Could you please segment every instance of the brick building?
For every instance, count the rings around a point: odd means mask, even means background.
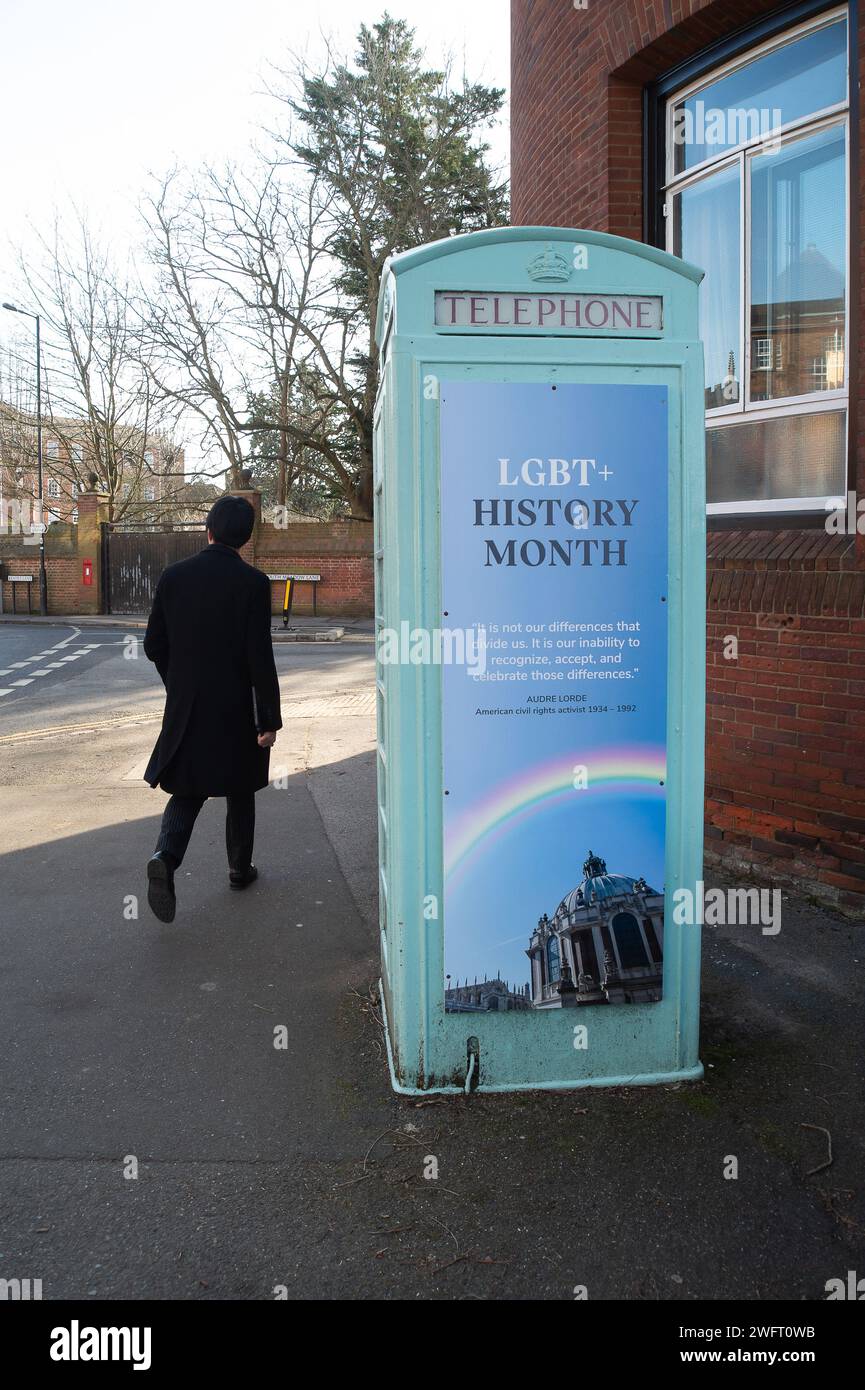
[[[195,519],[201,511],[187,495],[191,486],[185,479],[184,450],[157,433],[151,436],[130,428],[122,430],[116,446],[116,481],[112,509],[113,518],[131,520],[145,524],[168,520]],[[103,479],[105,471],[93,456],[93,433],[82,420],[47,419],[43,423],[43,497],[46,523],[78,523],[78,497],[87,487],[90,473],[96,471]],[[37,440],[35,415],[0,401],[0,501],[34,504],[38,501]]]
[[[865,909],[865,534],[856,535],[856,497],[865,496],[861,400],[865,383],[865,346],[859,332],[859,301],[865,263],[858,239],[863,150],[858,84],[863,67],[863,25],[856,4],[780,3],[776,0],[512,0],[512,214],[514,223],[592,228],[650,242],[705,268],[700,321],[706,361],[708,541],[708,683],[706,841],[708,858],[776,881],[795,883],[855,914]]]

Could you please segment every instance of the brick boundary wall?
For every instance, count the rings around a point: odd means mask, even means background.
[[[77,555],[61,556],[46,555],[46,560],[49,606],[49,614],[66,615],[78,615],[79,568]],[[0,561],[9,573],[33,574],[33,582],[31,586],[31,611],[37,615],[39,611],[39,567],[38,554],[29,549],[26,553],[13,555],[4,550],[0,550]],[[13,612],[12,585],[3,580],[2,584],[3,604],[3,613],[7,615]],[[27,599],[19,585],[18,592],[18,612],[27,612]]]
[[[865,540],[827,536],[822,530],[716,530],[709,533],[706,853],[710,862],[747,870],[763,880],[797,885],[815,896],[852,912],[865,910]],[[642,239],[643,92],[646,85],[715,42],[767,14],[785,8],[775,0],[589,0],[586,9],[575,9],[569,0],[512,0],[511,170],[513,223],[582,227]],[[860,218],[865,207],[865,101],[859,115],[859,167],[851,177]],[[854,47],[853,78],[865,76],[865,10],[862,4]],[[859,409],[857,427],[858,495],[865,494],[865,411]],[[865,395],[865,334],[859,334],[858,360],[851,364],[852,394]],[[724,659],[724,638],[739,638],[738,661]],[[865,304],[865,256],[854,270]]]
[[[81,610],[79,604],[80,576],[76,529],[72,524],[57,524],[50,529],[46,536],[46,568],[48,588],[49,614],[78,614]],[[32,574],[31,597],[31,612],[39,614],[39,550],[37,545],[25,545],[19,536],[0,536],[0,565],[4,574],[12,573]],[[13,613],[12,586],[5,578],[1,583],[3,614]],[[26,594],[18,587],[18,612],[27,612]]]
[[[256,531],[253,563],[264,572],[282,573],[294,570],[321,574],[321,581],[317,586],[316,604],[318,615],[336,617],[372,617],[374,610],[374,581],[371,522],[293,522],[280,529],[266,522]],[[298,584],[293,599],[293,614],[304,615],[312,613],[312,585]],[[272,585],[273,613],[281,613],[284,584]]]
[[[317,613],[323,617],[371,617],[374,612],[374,580],[371,522],[293,522],[279,529],[268,523],[259,523],[250,542],[240,551],[245,560],[265,572],[278,573],[294,570],[320,573],[316,599]],[[54,524],[46,534],[46,561],[49,615],[76,616],[99,613],[101,590],[101,551],[98,528],[104,510],[100,495],[82,495],[78,503],[85,515],[84,525]],[[21,536],[0,536],[0,563],[7,572],[32,573],[31,610],[39,612],[38,575],[38,546],[25,545]],[[298,615],[312,614],[312,586],[300,583],[295,590],[292,612]],[[272,585],[272,610],[275,616],[282,613],[283,584]],[[12,585],[2,582],[3,612],[12,613]],[[82,585],[83,559],[91,559],[93,566],[93,585]],[[22,597],[26,614],[26,596]]]

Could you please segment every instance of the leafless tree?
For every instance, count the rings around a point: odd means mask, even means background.
[[[146,208],[150,257],[157,270],[157,293],[142,314],[151,345],[151,372],[159,392],[201,419],[204,445],[216,445],[235,486],[255,436],[266,430],[275,438],[276,502],[282,505],[300,469],[348,494],[353,480],[335,444],[335,392],[318,389],[324,340],[336,357],[329,364],[333,385],[339,389],[345,379],[351,340],[347,322],[334,329],[332,266],[325,223],[327,211],[316,180],[291,184],[283,163],[257,156],[245,168],[205,169],[195,179],[174,173],[160,183]]]
[[[47,450],[56,443],[56,458],[46,454],[45,461],[63,496],[73,499],[92,474],[109,499],[109,515],[114,521],[133,513],[157,477],[153,490],[165,506],[184,479],[159,475],[162,450],[171,451],[170,422],[156,396],[142,351],[137,319],[131,306],[129,276],[119,273],[83,218],[78,215],[69,231],[56,220],[50,239],[35,234],[28,252],[19,255],[23,291],[30,306],[41,314],[43,329],[43,405]]]
[[[272,84],[277,126],[264,150],[239,168],[205,169],[195,178],[175,172],[158,184],[146,208],[150,255],[158,276],[149,316],[154,379],[163,395],[199,415],[206,443],[217,445],[233,483],[250,454],[276,466],[276,501],[284,502],[295,477],[311,478],[326,494],[341,496],[352,517],[367,519],[372,515],[372,430],[379,369],[374,327],[382,273],[389,255],[421,241],[504,220],[505,193],[484,162],[485,147],[474,136],[499,108],[502,93],[468,84],[452,91],[448,74],[425,70],[406,24],[388,19],[360,33],[360,52],[353,67],[331,54],[323,70],[312,70],[298,60]]]

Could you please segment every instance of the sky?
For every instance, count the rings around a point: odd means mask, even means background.
[[[111,242],[120,259],[137,234],[137,202],[149,172],[240,155],[267,119],[268,103],[262,78],[271,63],[285,67],[291,51],[314,58],[323,49],[323,33],[349,49],[360,23],[376,21],[385,8],[415,26],[418,40],[436,64],[449,52],[472,79],[507,87],[509,80],[509,0],[435,0],[382,0],[381,5],[353,0],[306,0],[302,6],[287,0],[51,0],[0,0],[4,57],[0,99],[0,146],[0,301],[20,297],[13,247],[32,239],[31,226],[51,225],[55,211],[76,203]],[[12,333],[18,343],[27,338],[23,322],[0,312],[0,350]],[[496,130],[494,160],[505,164],[509,147],[505,122]]]

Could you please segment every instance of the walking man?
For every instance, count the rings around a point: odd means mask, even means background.
[[[251,504],[241,497],[223,496],[213,505],[206,519],[208,546],[196,555],[167,567],[159,579],[144,641],[145,655],[154,663],[166,687],[166,703],[161,731],[144,775],[146,782],[170,793],[154,855],[147,863],[148,903],[159,921],[173,922],[176,908],[174,875],[184,856],[198,812],[208,797],[227,797],[226,840],[230,889],[243,890],[258,876],[252,861],[255,819],[255,793],[269,781],[269,752],[282,725],[279,690],[270,634],[270,585],[267,576],[246,563],[238,552],[252,534],[255,517]]]

